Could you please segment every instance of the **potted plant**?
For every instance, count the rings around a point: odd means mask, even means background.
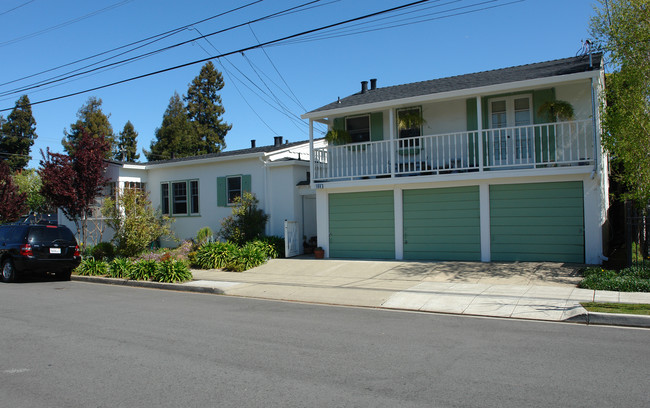
[[[346,144],[351,142],[351,137],[349,132],[343,129],[330,129],[325,136],[325,140],[329,143],[340,145],[342,144]]]
[[[574,108],[569,102],[560,100],[553,101],[548,101],[544,103],[540,106],[538,110],[538,114],[546,116],[549,122],[564,121],[571,121],[574,117]]]
[[[322,259],[324,258],[324,254],[325,252],[323,248],[319,246],[318,248],[317,246],[314,250],[315,259]]]

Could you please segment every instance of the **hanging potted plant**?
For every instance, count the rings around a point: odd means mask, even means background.
[[[325,136],[325,140],[329,143],[339,145],[346,144],[351,142],[351,136],[349,132],[343,129],[330,129]]]
[[[419,109],[412,109],[407,111],[398,113],[398,129],[399,131],[408,129],[419,128],[426,123]]]
[[[538,110],[538,114],[546,116],[549,122],[564,121],[568,121],[573,120],[574,116],[574,108],[569,102],[560,100],[556,100],[554,101],[548,101],[544,103],[540,106]]]

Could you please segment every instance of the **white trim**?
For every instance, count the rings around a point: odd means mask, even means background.
[[[322,247],[325,251],[325,257],[329,258],[329,212],[328,193],[323,190],[316,190],[316,206],[317,228],[317,246]]]
[[[371,111],[381,110],[389,108],[393,108],[398,105],[413,105],[447,99],[454,99],[466,97],[474,97],[478,95],[485,96],[507,92],[513,92],[546,86],[556,86],[560,83],[584,79],[597,78],[600,74],[600,70],[593,70],[593,71],[520,81],[499,84],[438,93],[398,99],[394,99],[373,103],[357,105],[349,107],[305,113],[300,117],[303,119],[312,119],[317,120],[322,118],[347,115]]]
[[[397,187],[393,190],[394,192],[394,226],[395,248],[395,260],[402,260],[404,251],[404,236],[403,213],[403,196],[401,187]]]

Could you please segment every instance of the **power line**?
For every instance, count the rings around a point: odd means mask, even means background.
[[[59,24],[54,26],[49,27],[30,34],[25,35],[0,43],[0,47],[12,44],[18,42],[61,28],[75,23],[94,16],[121,6],[128,3],[134,0],[123,0],[113,4],[102,9],[97,10],[87,14]]]
[[[257,0],[252,2],[209,17],[183,26],[179,27],[136,41],[102,52],[86,57],[52,68],[0,84],[2,86],[47,73],[88,60],[125,48],[145,42],[150,41],[149,43],[143,45],[113,56],[108,59],[113,58],[127,53],[151,44],[155,42],[181,32],[190,27],[228,14],[248,7],[261,2],[265,0]],[[97,62],[100,63],[107,60],[107,59]]]
[[[25,6],[33,2],[35,0],[29,0],[29,1],[14,7],[10,9],[0,13],[0,16],[7,14],[15,10]]]
[[[282,42],[309,34],[321,31],[353,22],[360,21],[365,19],[399,10],[418,4],[425,3],[431,0],[420,0],[413,2],[357,17],[330,24],[268,41],[263,43],[246,47],[225,53],[181,64],[125,79],[83,90],[31,103],[31,105],[37,105],[78,95],[110,87],[148,77],[209,61],[210,60],[245,52],[254,49]],[[0,112],[9,110],[12,108],[0,109]]]
[[[143,54],[126,59],[118,61],[98,67],[85,71],[79,72],[63,77],[53,77],[59,79],[54,79],[44,82],[37,83],[36,85],[26,86],[22,88],[4,92],[0,96],[5,96],[23,92],[69,79],[99,70],[127,63],[165,51],[193,42],[199,39],[219,34],[253,23],[280,16],[289,11],[301,8],[306,5],[312,4],[321,1],[319,0],[313,0],[306,3],[277,12],[257,19],[242,23],[199,37],[178,43],[156,50]]]

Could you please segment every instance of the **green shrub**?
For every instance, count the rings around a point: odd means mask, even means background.
[[[584,279],[579,283],[578,287],[596,290],[603,290],[627,292],[650,292],[650,271],[647,266],[637,265],[620,271],[608,270],[598,267],[592,267],[588,268],[583,271]]]
[[[275,236],[265,236],[258,239],[250,242],[265,252],[266,256],[271,259],[279,258],[283,258],[285,255],[285,243],[284,238]]]
[[[158,263],[154,260],[139,260],[133,264],[133,267],[129,269],[129,274],[126,278],[133,280],[151,280],[153,277],[155,275]]]
[[[210,227],[205,227],[201,228],[197,233],[196,240],[197,245],[200,246],[212,241],[213,237],[213,232]]]
[[[258,245],[252,242],[243,246],[237,250],[226,266],[226,269],[233,271],[240,272],[250,269],[263,264],[267,261],[268,258],[266,252]]]
[[[96,259],[101,259],[110,260],[114,258],[115,252],[114,246],[109,242],[101,242],[96,245],[90,250],[91,255]]]
[[[232,215],[223,219],[219,236],[225,240],[241,245],[253,240],[263,235],[269,216],[265,214],[263,210],[258,208],[259,201],[252,193],[246,192],[241,196],[236,198],[234,206],[232,208]]]
[[[134,265],[129,259],[125,258],[116,258],[109,264],[109,268],[108,275],[113,278],[128,278],[130,275]]]
[[[192,274],[186,262],[184,261],[172,260],[170,259],[159,262],[153,277],[154,280],[160,282],[172,283],[177,282],[184,282],[192,279]]]
[[[214,243],[209,243],[202,246],[197,250],[194,259],[195,265],[203,269],[208,269],[225,268],[233,256],[238,252],[238,248],[235,244],[228,242],[225,243],[221,242],[212,242]]]
[[[105,276],[108,272],[108,262],[101,260],[96,260],[93,258],[87,258],[83,259],[79,266],[75,270],[78,275],[85,276]]]

